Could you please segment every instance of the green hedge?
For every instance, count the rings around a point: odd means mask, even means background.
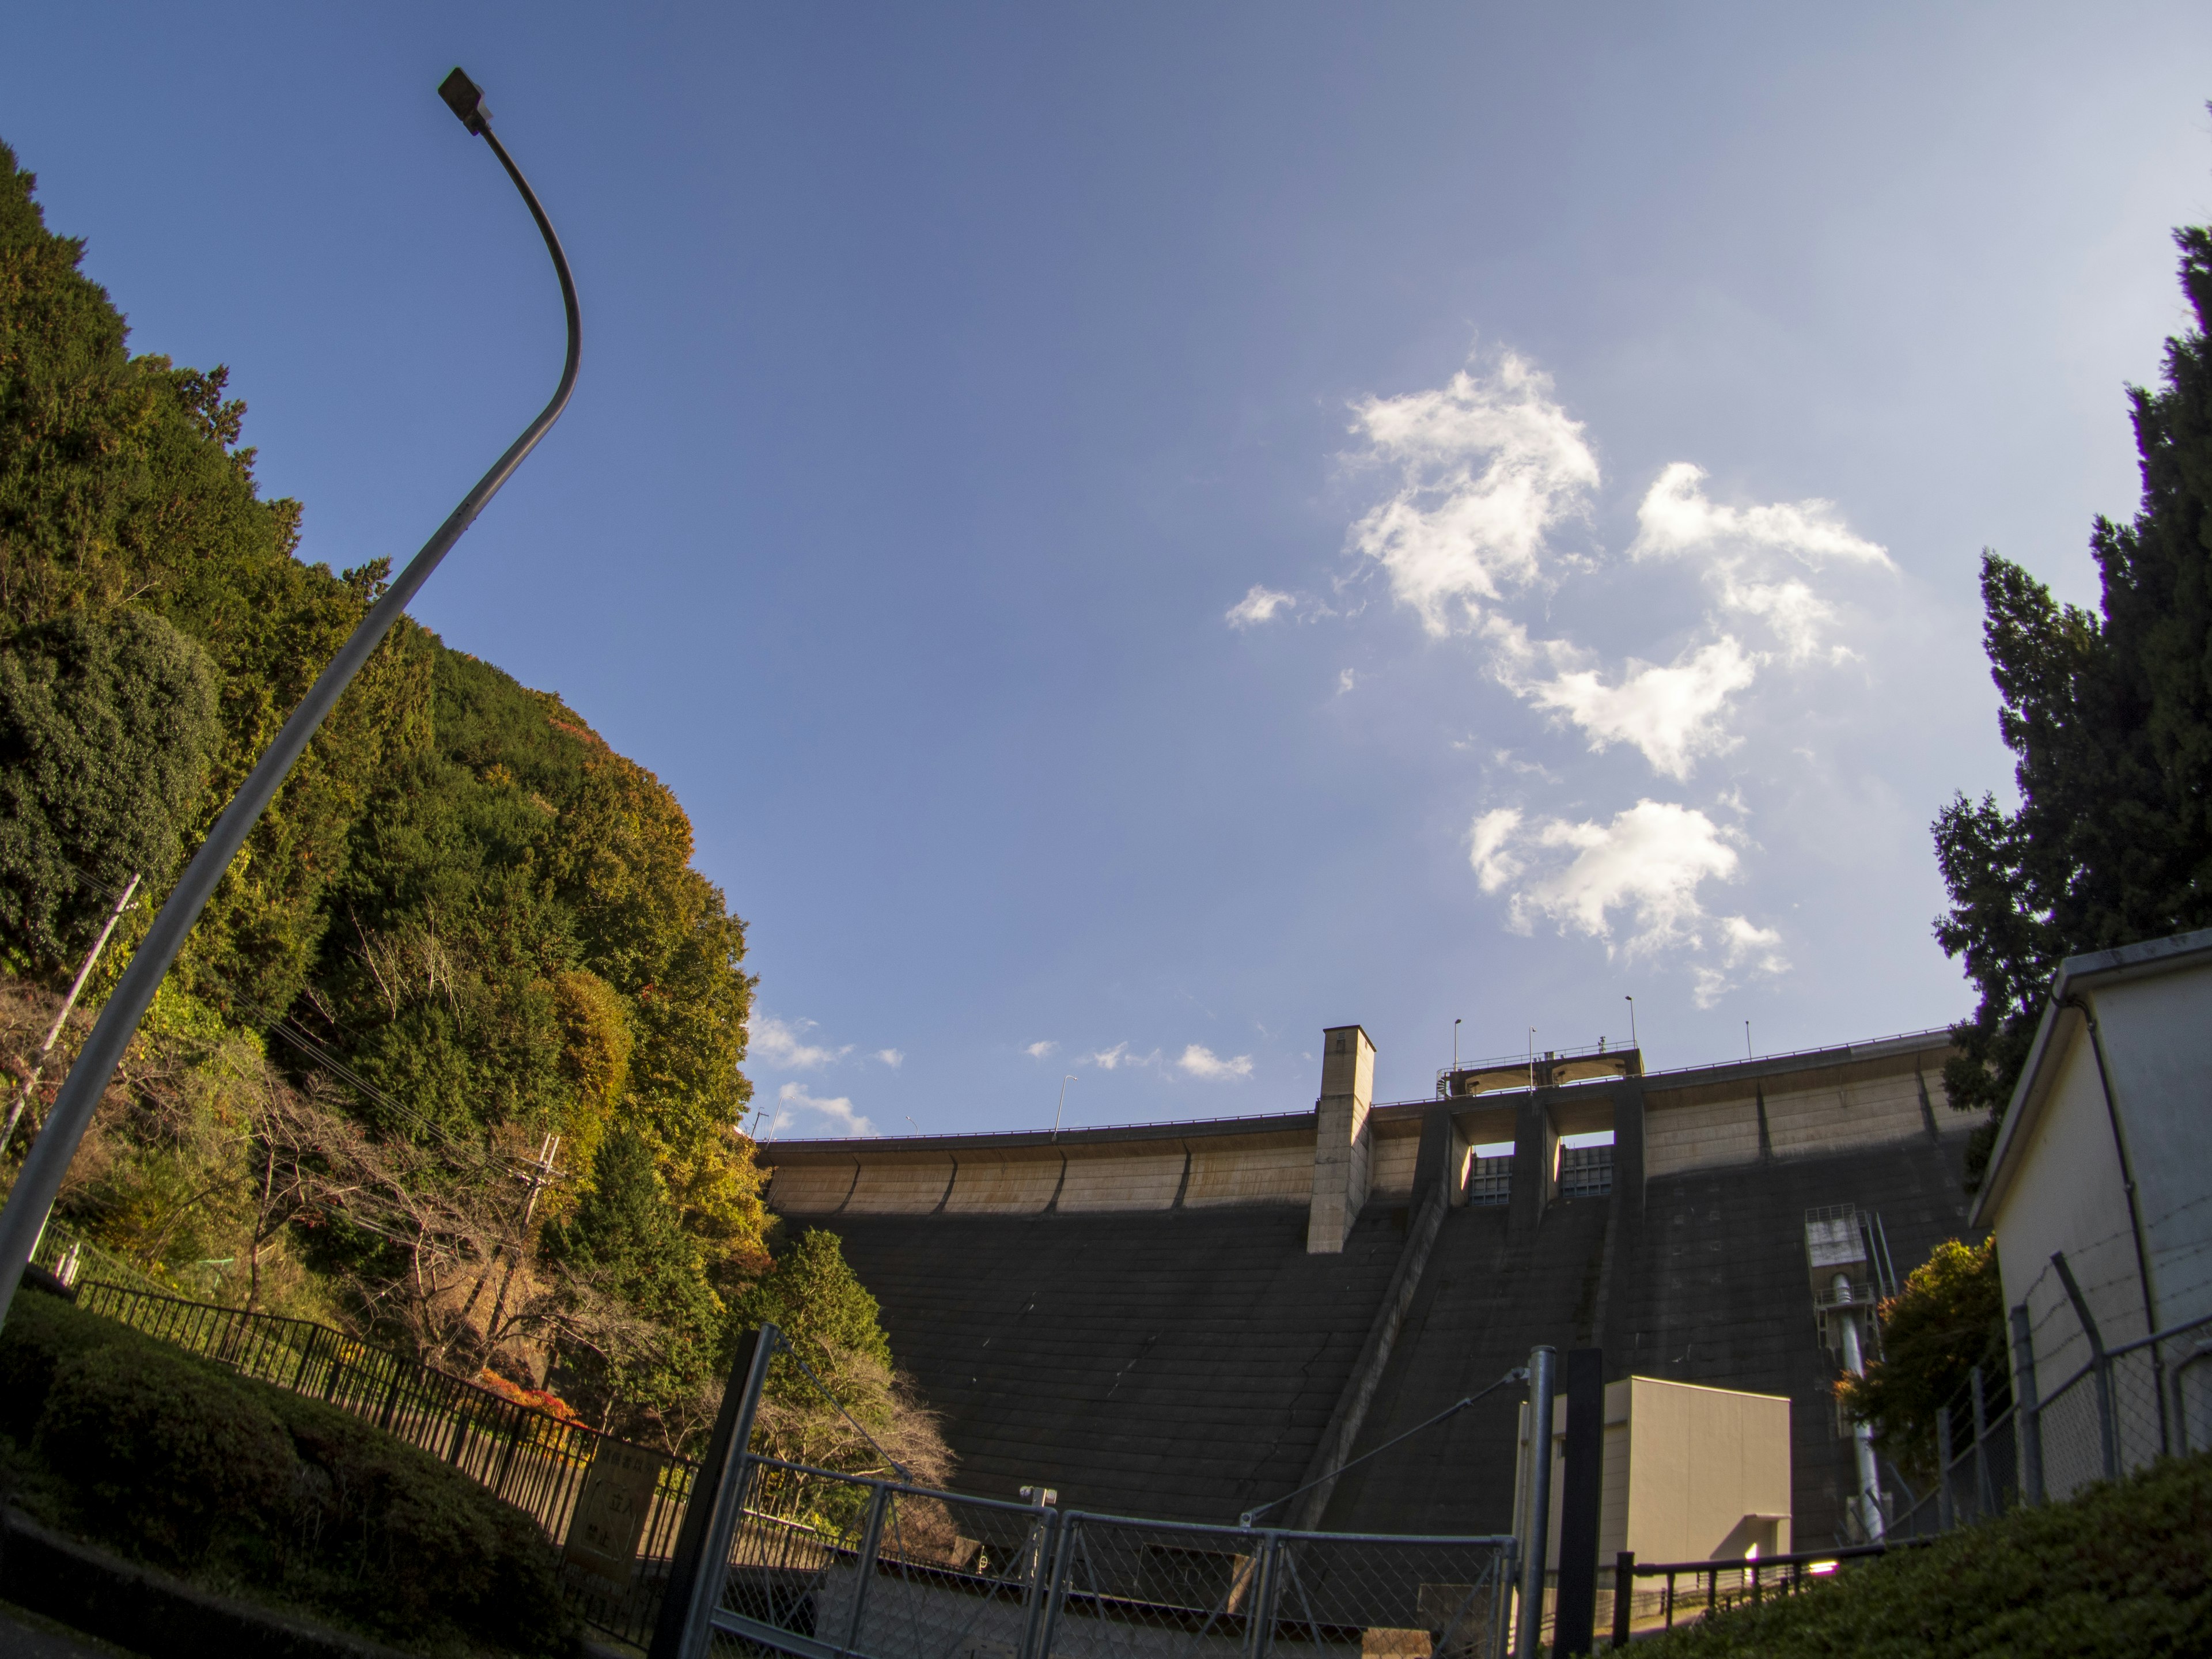
[[[1716,1659],[1737,1655],[1782,1659],[1850,1655],[1892,1659],[2005,1655],[2027,1659],[2094,1659],[2212,1653],[2212,1455],[2164,1462],[2118,1483],[2096,1486],[2066,1503],[2033,1508],[1850,1568],[1801,1593],[1634,1644],[1642,1659]]]
[[[483,1648],[540,1656],[573,1651],[574,1627],[560,1598],[554,1552],[533,1521],[447,1466],[337,1409],[245,1378],[26,1286],[17,1296],[0,1339],[0,1432],[14,1442],[17,1500],[55,1522],[212,1586],[239,1589],[337,1618],[385,1639],[411,1646]]]

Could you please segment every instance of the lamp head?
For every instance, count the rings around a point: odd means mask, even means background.
[[[440,95],[472,135],[483,136],[489,131],[489,111],[483,106],[482,89],[457,65],[439,86]]]

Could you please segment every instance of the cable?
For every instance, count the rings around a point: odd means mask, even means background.
[[[1314,1488],[1333,1480],[1346,1472],[1446,1419],[1510,1383],[1527,1381],[1530,1372],[1524,1367],[1508,1371],[1496,1382],[1475,1394],[1462,1399],[1425,1421],[1320,1477],[1271,1502],[1243,1513],[1237,1524],[1241,1530],[1249,1530],[1256,1517]]]
[[[779,1331],[775,1336],[776,1346],[791,1357],[793,1362],[822,1394],[900,1476],[902,1480],[910,1485],[914,1483],[912,1473],[876,1441],[865,1427],[859,1423],[807,1365],[790,1342]]]

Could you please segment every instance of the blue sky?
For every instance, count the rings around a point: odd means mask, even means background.
[[[1377,1041],[1381,1097],[1428,1094],[1458,1019],[1471,1057],[1626,1036],[1630,994],[1651,1065],[1818,1045],[1946,1023],[1970,1003],[1928,927],[1942,901],[1925,826],[1953,790],[2006,789],[1973,582],[1986,544],[2089,601],[2088,523],[2136,504],[2124,384],[2151,380],[2181,312],[2168,228],[2212,216],[2212,15],[2200,6],[1754,8],[105,6],[23,11],[0,55],[0,129],[132,322],[136,348],[232,368],[266,488],[305,501],[307,555],[340,566],[411,551],[548,391],[558,362],[558,305],[526,217],[433,90],[453,63],[468,67],[569,246],[586,304],[585,374],[571,412],[434,580],[416,613],[451,642],[566,698],[677,790],[697,826],[699,862],[749,923],[760,989],[751,1076],[785,1134],[1038,1127],[1066,1085],[1068,1121],[1090,1124],[1302,1109],[1313,1098],[1321,1027],[1359,1020]]]

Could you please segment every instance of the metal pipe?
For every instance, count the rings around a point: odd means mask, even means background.
[[[46,1033],[0,1136],[0,1152],[5,1151],[27,1107],[33,1098],[47,1058],[55,1047],[95,964],[122,916],[127,912],[142,878],[138,873],[133,873],[109,910],[103,925],[86,956]]]
[[[527,205],[554,263],[566,312],[567,349],[562,377],[550,400],[474,487],[390,586],[315,682],[232,799],[185,871],[113,990],[69,1075],[0,1214],[0,1324],[4,1320],[45,1219],[100,1099],[175,956],[243,843],[329,712],[434,569],[562,413],[575,386],[580,352],[580,310],[571,273],[555,231],[533,191],[491,129],[478,88],[457,68],[439,89],[469,131],[484,138]]]
[[[1518,1659],[1537,1659],[1541,1649],[1541,1632],[1550,1513],[1551,1462],[1556,1352],[1549,1345],[1533,1348],[1529,1363],[1528,1500],[1524,1511],[1525,1523],[1518,1628],[1516,1651]]]
[[[1854,1455],[1859,1483],[1858,1504],[1862,1525],[1869,1541],[1881,1540],[1884,1534],[1879,1474],[1870,1425],[1860,1421],[1853,1425]],[[1855,1376],[1864,1376],[1864,1364],[1856,1307],[1851,1305],[1852,1288],[1847,1274],[1836,1273],[1832,1287],[1843,1305],[1840,1315],[1846,1369]]]
[[[2132,1163],[2112,1090],[2099,1024],[2093,1006],[2085,997],[2077,993],[2067,998],[2067,1005],[2082,1015],[2090,1037],[2100,1084],[2123,1180],[2124,1194],[2130,1220],[2148,1334],[2160,1330],[2148,1245]],[[2156,1346],[2152,1346],[2151,1356],[2159,1410],[2161,1455],[2171,1454],[2171,1445],[2166,1420],[2163,1359]]]

